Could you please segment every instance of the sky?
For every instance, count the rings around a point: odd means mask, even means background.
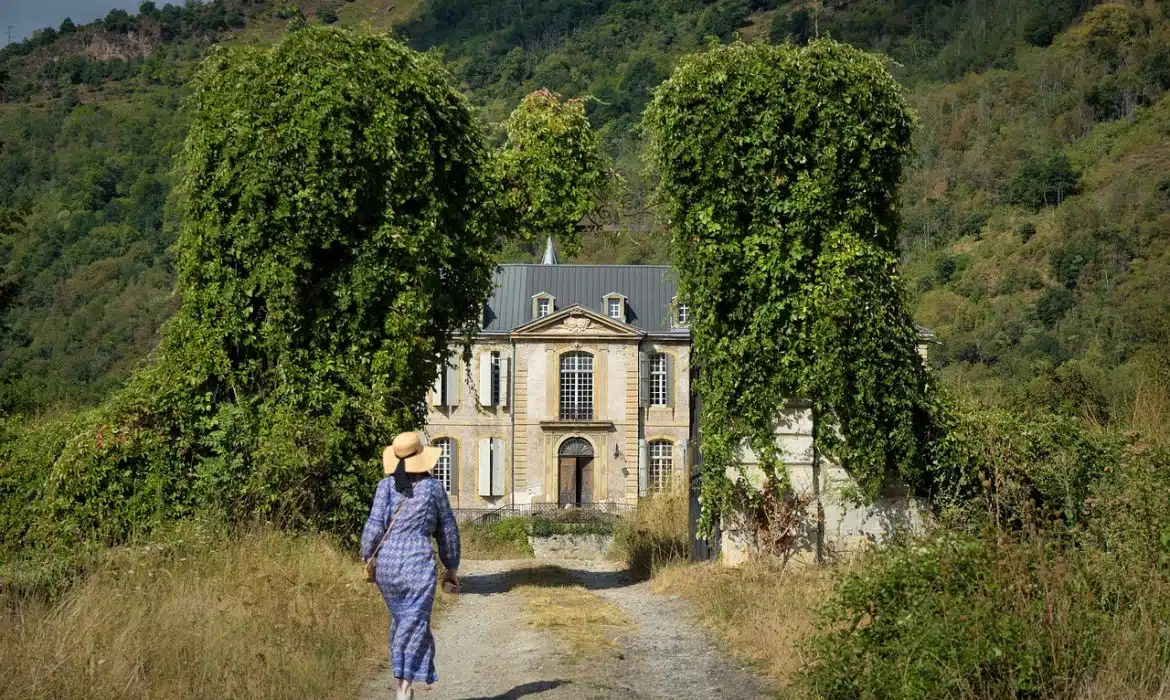
[[[136,13],[141,0],[0,0],[0,47],[8,42],[8,27],[12,26],[12,41],[19,41],[30,36],[33,31],[46,27],[58,27],[64,18],[69,17],[77,24],[83,24],[104,16],[110,9],[119,8]],[[166,2],[157,2],[160,6]]]

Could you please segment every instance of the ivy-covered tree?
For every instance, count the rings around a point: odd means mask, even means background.
[[[750,443],[773,487],[782,491],[787,479],[774,435],[783,408],[794,400],[812,404],[815,445],[852,472],[864,494],[875,495],[889,472],[898,472],[917,486],[929,488],[930,431],[924,366],[916,355],[916,336],[896,267],[897,189],[910,140],[912,117],[901,90],[876,57],[827,39],[804,46],[735,43],[684,59],[656,93],[645,117],[651,140],[651,157],[660,177],[660,193],[672,233],[673,257],[690,310],[704,455],[703,491],[705,523],[724,508],[742,505],[753,494],[738,467],[741,445]]]
[[[584,103],[577,99],[564,100],[548,90],[539,90],[525,97],[506,122],[507,140],[495,158],[503,219],[511,237],[530,246],[542,242],[546,235],[558,239],[562,252],[572,256],[580,250],[579,223],[605,195],[610,177],[606,160],[601,154],[599,140],[586,115]]]
[[[467,103],[435,61],[384,37],[363,36],[328,28],[306,28],[270,47],[218,50],[203,64],[188,105],[192,120],[182,157],[184,216],[175,251],[180,308],[165,326],[160,347],[124,390],[96,410],[56,459],[46,486],[46,504],[38,529],[42,534],[119,537],[137,528],[202,509],[236,518],[264,517],[349,531],[358,524],[379,468],[377,457],[396,431],[421,422],[425,393],[450,343],[477,327],[499,245],[484,138]]]

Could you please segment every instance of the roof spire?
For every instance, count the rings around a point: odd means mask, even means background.
[[[546,241],[546,247],[541,262],[544,265],[555,265],[560,264],[550,235]]]

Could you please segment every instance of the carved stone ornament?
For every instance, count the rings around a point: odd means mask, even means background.
[[[572,316],[564,321],[563,326],[566,330],[575,333],[583,333],[588,331],[592,326],[592,322],[589,318],[582,316]]]

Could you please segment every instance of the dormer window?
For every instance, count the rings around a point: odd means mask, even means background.
[[[556,308],[554,297],[546,292],[540,292],[532,296],[532,314],[533,318],[542,318],[550,315],[555,312]]]
[[[603,308],[606,316],[612,319],[624,322],[626,319],[626,300],[624,296],[618,293],[611,293],[603,297]]]
[[[689,306],[684,302],[680,301],[677,296],[672,299],[673,317],[673,326],[677,328],[684,328],[688,326],[690,321]]]

